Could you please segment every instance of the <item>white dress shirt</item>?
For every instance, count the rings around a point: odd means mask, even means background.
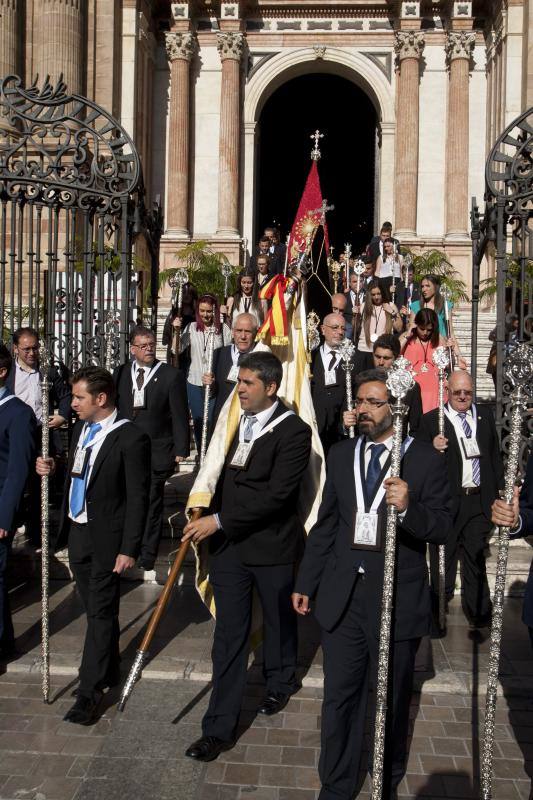
[[[464,431],[459,413],[448,404],[449,418],[453,425],[458,441],[462,462],[462,488],[473,488],[477,486],[473,479],[472,460],[465,457],[463,449],[460,440],[467,438]],[[474,429],[474,422],[472,408],[466,412],[466,420],[473,433]]]
[[[250,416],[255,416],[256,420],[252,426],[252,433],[250,441],[254,441],[262,429],[268,424],[279,404],[277,399],[273,404],[273,405],[266,409]],[[239,441],[240,443],[244,442],[244,431],[247,420],[247,415],[243,414],[240,421],[239,432]]]
[[[86,483],[86,488],[89,485],[92,469],[100,449],[106,437],[104,436],[93,445],[90,445],[90,454],[87,469],[88,471]],[[79,524],[84,524],[88,522],[87,510],[85,503],[83,510],[75,519],[70,515],[70,508],[72,488],[72,480],[71,478],[69,489],[69,518]],[[109,416],[99,421],[101,427],[101,431],[109,433],[109,430],[115,421],[117,416],[117,409],[114,409]],[[81,447],[88,431],[88,426],[85,424],[79,437],[75,455]]]
[[[22,368],[17,359],[15,362],[15,371],[14,394],[33,409],[38,423],[42,425],[42,405],[41,378],[39,369],[35,370],[29,370]]]
[[[381,468],[382,470],[387,459],[391,453],[393,444],[393,435],[392,435],[382,442],[374,442],[368,439],[365,444],[364,458],[365,470],[365,479],[367,472],[371,457],[371,447],[375,444],[382,444],[385,446],[385,450],[381,454],[379,460]],[[398,519],[402,522],[408,509],[404,509],[406,510],[398,514]]]
[[[334,355],[336,359],[332,368],[331,367],[331,371],[334,371],[338,366],[341,361],[341,358],[338,352],[332,349],[325,341],[320,350],[320,352],[325,373],[330,372],[329,365],[331,361],[331,357]]]

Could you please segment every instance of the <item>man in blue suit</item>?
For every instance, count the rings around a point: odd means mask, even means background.
[[[492,506],[492,524],[511,528],[511,538],[524,537],[533,534],[533,456],[529,455],[524,482],[521,491],[516,486],[512,505],[503,500],[495,500]],[[533,646],[533,563],[532,561],[525,592],[522,619],[529,629],[530,638]]]
[[[36,422],[34,413],[30,407],[11,393],[6,385],[12,364],[12,358],[5,346],[0,343],[0,658],[8,657],[14,649],[14,633],[9,604],[7,588],[7,562],[15,527],[15,516],[22,497],[30,466],[34,456]]]

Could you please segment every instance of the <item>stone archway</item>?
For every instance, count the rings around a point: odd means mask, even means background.
[[[380,138],[379,161],[376,165],[376,204],[379,219],[393,219],[393,192],[379,192],[379,186],[393,185],[395,136],[396,126],[393,87],[378,64],[369,57],[372,53],[357,52],[351,53],[340,48],[317,46],[284,51],[268,59],[252,76],[246,87],[244,107],[243,232],[251,246],[254,232],[256,172],[257,126],[262,107],[274,91],[287,81],[300,75],[314,73],[327,73],[339,75],[353,82],[367,93],[376,109]]]

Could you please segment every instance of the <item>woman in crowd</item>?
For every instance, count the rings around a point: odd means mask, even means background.
[[[396,287],[402,280],[402,275],[403,257],[395,251],[395,241],[390,237],[383,241],[383,256],[379,255],[376,262],[375,277],[379,279],[380,285],[385,287],[392,295],[395,294]]]
[[[231,328],[232,318],[241,313],[249,313],[256,317],[258,328],[264,320],[265,310],[266,304],[258,298],[258,287],[257,274],[254,269],[246,268],[239,273],[237,280],[237,289],[233,296],[228,298],[227,307],[222,307],[221,311],[225,314]]]
[[[445,304],[445,300],[440,291],[441,281],[439,277],[434,275],[426,275],[422,279],[420,286],[421,299],[411,302],[411,314],[409,323],[412,328],[416,314],[422,309],[427,308],[434,310],[437,315],[439,332],[443,337],[453,336],[452,314],[453,304],[451,301],[447,301],[449,324],[449,331],[447,330]]]
[[[187,395],[192,418],[197,449],[200,450],[203,421],[204,397],[204,386],[203,377],[208,371],[208,349],[210,336],[214,335],[214,350],[231,342],[231,332],[228,326],[221,322],[220,311],[218,301],[213,295],[205,294],[198,299],[196,315],[196,320],[185,327],[181,336],[180,345],[180,352],[189,349],[189,366],[187,372]],[[211,398],[209,404],[209,423],[212,417],[215,399]],[[177,317],[173,324],[177,327],[181,327],[181,319]]]
[[[403,324],[397,308],[391,301],[387,290],[375,280],[368,284],[363,310],[362,323],[357,346],[359,357],[359,370],[373,368],[373,358],[372,354],[374,342],[383,334],[398,333],[402,330]]]

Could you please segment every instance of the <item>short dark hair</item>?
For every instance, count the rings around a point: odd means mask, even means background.
[[[270,244],[270,238],[267,236],[264,235],[260,237],[259,242],[269,242]]]
[[[22,336],[27,335],[31,336],[39,340],[39,335],[38,331],[34,328],[29,326],[19,327],[13,334],[13,342],[15,346],[18,346],[19,341]]]
[[[155,335],[153,331],[149,328],[145,326],[141,325],[136,325],[132,328],[129,339],[131,345],[133,344],[137,336],[149,336],[155,339]]]
[[[243,356],[239,360],[239,367],[248,369],[256,373],[265,386],[275,382],[278,389],[282,381],[283,370],[281,362],[273,353],[267,352],[252,352]]]
[[[373,345],[373,352],[375,353],[376,349],[380,348],[389,350],[392,352],[395,359],[399,357],[400,353],[400,343],[398,338],[392,334],[381,334],[378,338]]]
[[[379,230],[383,231],[387,230],[392,231],[392,223],[389,221],[384,221],[381,226],[381,229]]]
[[[363,371],[356,376],[355,381],[355,388],[356,392],[363,385],[370,382],[379,382],[386,385],[388,374],[384,369],[378,368],[374,368]]]
[[[105,393],[109,401],[114,402],[116,395],[116,388],[111,373],[102,367],[92,366],[87,366],[79,369],[73,374],[70,380],[71,385],[82,381],[86,383],[88,393],[94,398],[101,393]]]
[[[7,369],[6,379],[9,374],[11,370],[12,364],[12,357],[9,351],[6,346],[2,343],[0,343],[0,369]]]
[[[430,339],[430,343],[434,348],[438,346],[440,338],[439,325],[439,319],[437,313],[432,309],[425,307],[419,310],[415,316],[414,320],[415,326],[427,328],[430,324],[433,328],[432,335]]]

